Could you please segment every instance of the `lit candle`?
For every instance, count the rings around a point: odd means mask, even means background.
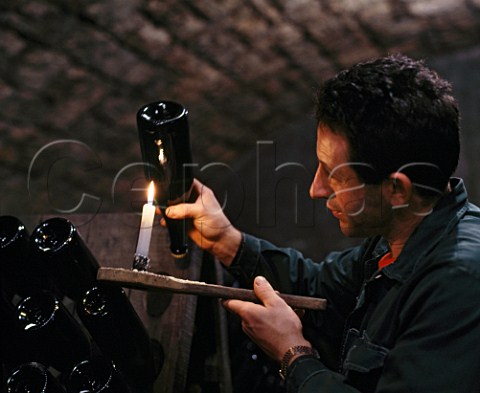
[[[143,257],[148,258],[149,248],[150,244],[154,218],[155,214],[155,206],[153,205],[154,195],[154,184],[151,180],[148,190],[148,202],[143,206],[141,222],[137,246],[135,254]]]

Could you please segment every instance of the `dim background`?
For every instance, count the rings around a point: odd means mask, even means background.
[[[233,223],[242,229],[263,236],[281,245],[297,247],[310,256],[319,258],[327,252],[357,242],[342,238],[335,220],[326,213],[323,201],[313,203],[308,197],[308,187],[315,170],[315,123],[312,116],[314,89],[322,81],[354,63],[397,51],[421,59],[452,82],[462,113],[462,155],[457,174],[465,178],[472,202],[480,202],[480,183],[477,177],[480,143],[479,126],[480,48],[480,1],[476,0],[166,0],[158,1],[126,0],[43,1],[1,0],[0,11],[0,213],[24,217],[37,214],[85,214],[86,219],[100,213],[138,212],[146,196],[144,176],[135,163],[141,161],[135,118],[139,106],[156,100],[175,100],[188,108],[192,148],[197,175],[216,191]]]

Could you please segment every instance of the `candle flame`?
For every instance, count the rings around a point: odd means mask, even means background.
[[[154,191],[155,193],[154,187],[154,183],[155,182],[151,181],[148,188],[148,202],[149,204],[153,204],[154,196]]]
[[[164,148],[163,147],[163,143],[161,139],[157,139],[159,140],[155,140],[156,145],[157,145],[159,150],[158,159],[160,163],[160,164],[164,165],[167,163],[167,159]]]

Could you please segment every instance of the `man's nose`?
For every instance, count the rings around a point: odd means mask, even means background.
[[[333,190],[329,187],[328,176],[324,176],[318,169],[311,184],[309,192],[311,199],[327,199],[333,194]]]

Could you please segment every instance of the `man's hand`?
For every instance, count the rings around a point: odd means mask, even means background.
[[[254,282],[254,291],[259,300],[263,303],[262,305],[236,300],[227,300],[223,302],[224,306],[230,311],[239,315],[242,320],[242,327],[244,332],[269,356],[276,361],[280,362],[288,349],[293,346],[299,345],[311,347],[311,344],[303,337],[302,328],[302,324],[298,316],[291,307],[287,305],[283,299],[279,297],[265,278],[258,276]]]
[[[225,265],[229,266],[236,254],[240,246],[242,239],[241,232],[234,227],[225,215],[222,208],[211,189],[208,188],[195,178],[193,185],[193,194],[197,196],[193,203],[185,203],[171,206],[166,209],[166,215],[172,219],[178,219],[191,218],[193,224],[190,228],[188,234],[198,246],[214,255]]]

